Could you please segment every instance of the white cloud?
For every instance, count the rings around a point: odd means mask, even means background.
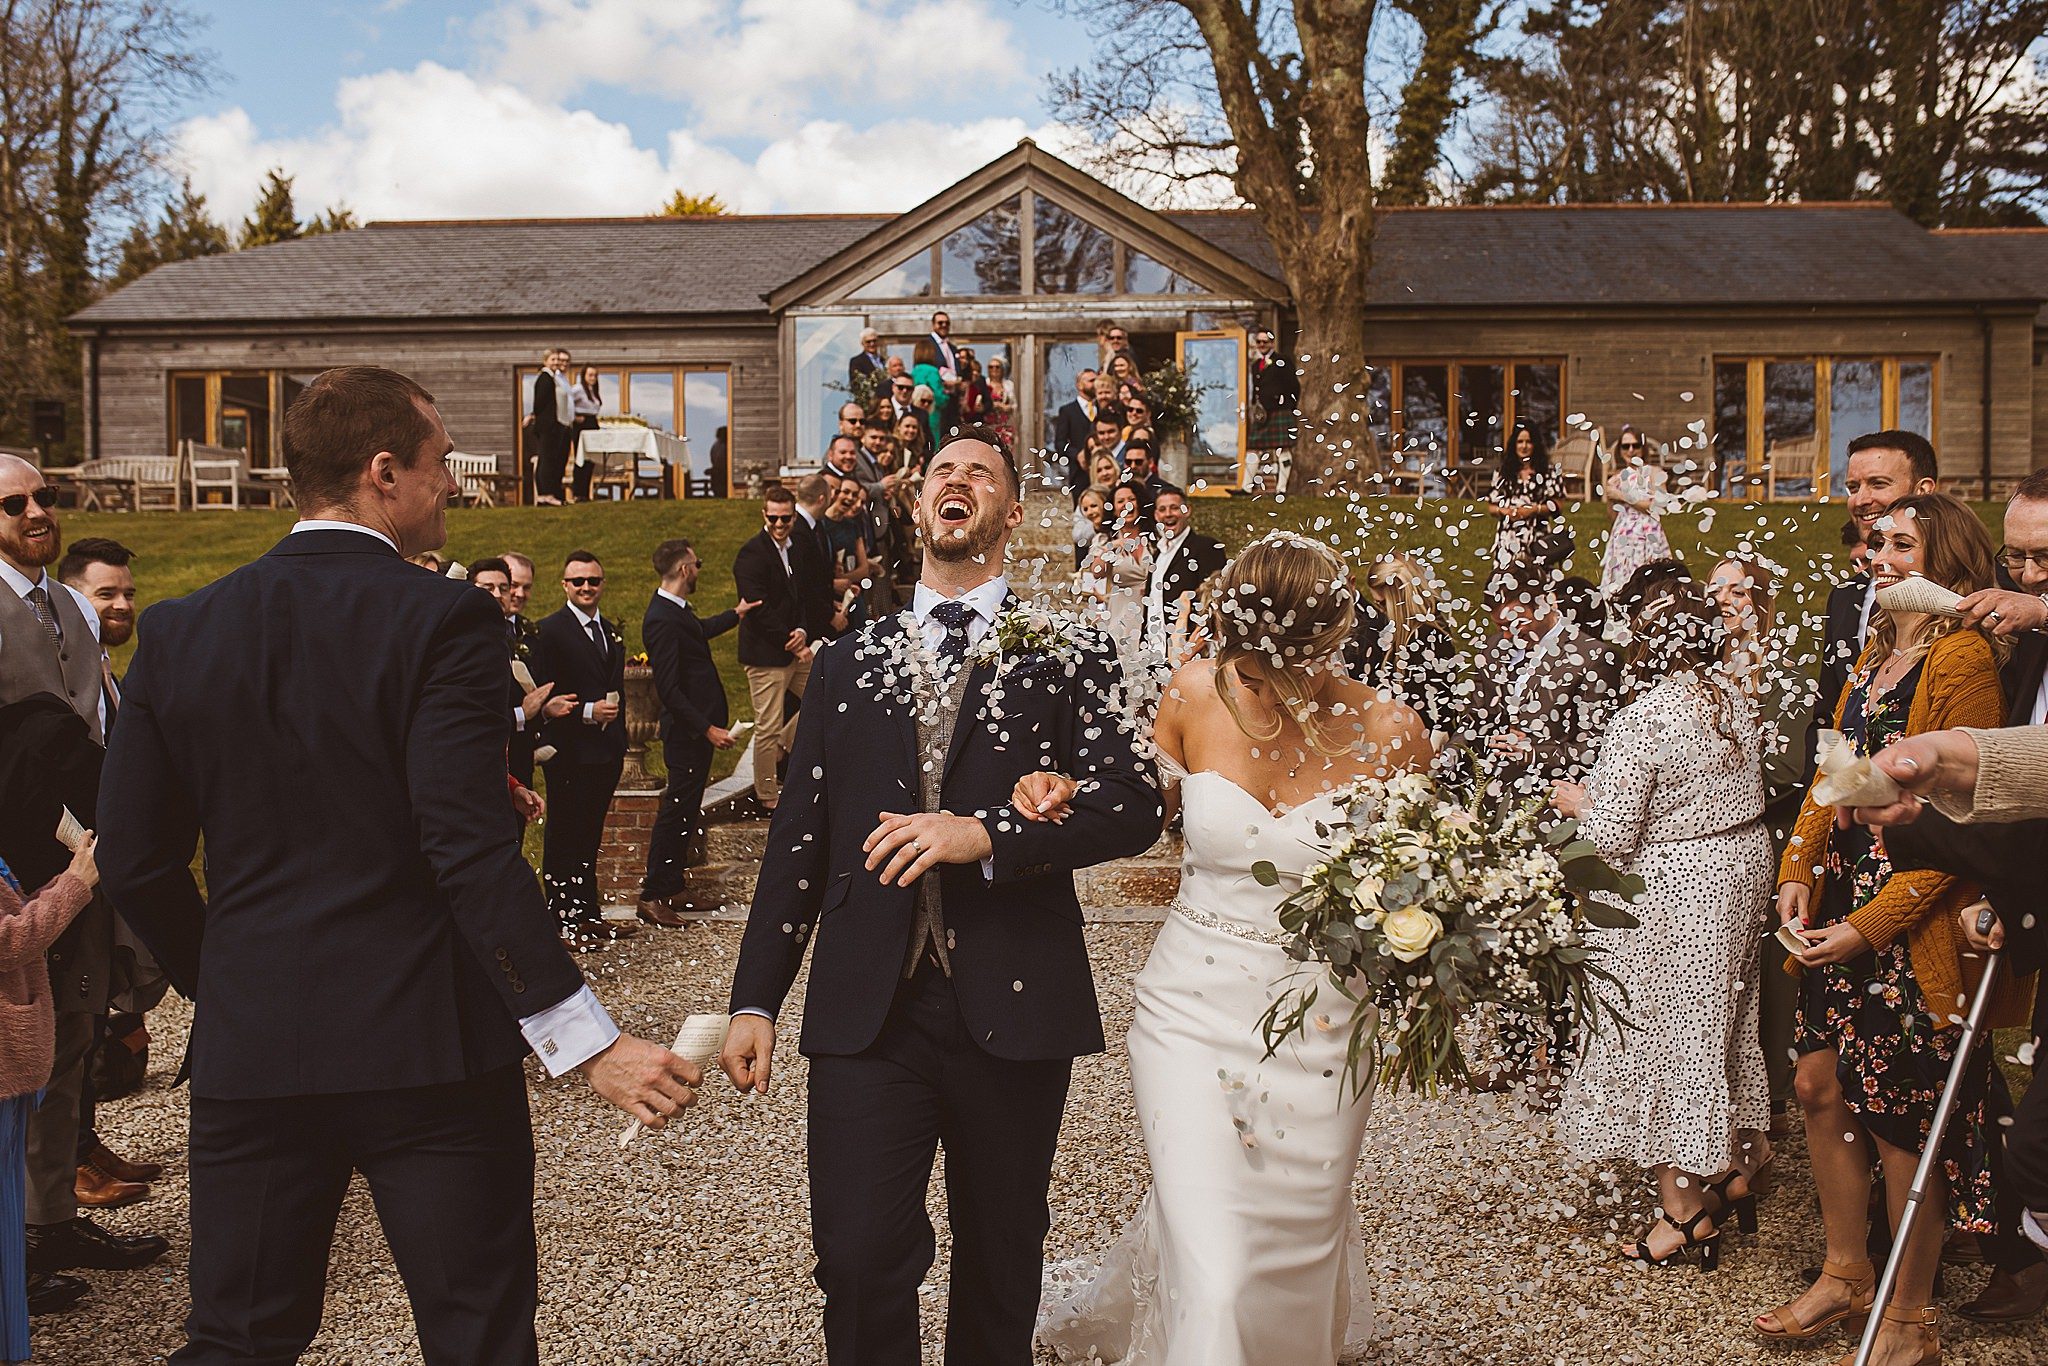
[[[820,92],[830,91],[835,102],[905,110],[935,97],[933,84],[976,87],[1017,82],[1027,74],[1011,25],[988,0],[741,0],[736,7],[718,0],[505,0],[468,29],[482,49],[484,73],[546,99],[561,99],[597,85],[685,102],[694,111],[693,126],[713,133],[766,136],[810,113]]]
[[[902,211],[1031,136],[1056,151],[1066,131],[998,117],[954,126],[904,118],[857,129],[843,122],[812,120],[771,141],[748,161],[689,130],[673,131],[662,150],[641,146],[625,125],[539,100],[527,91],[424,62],[410,71],[389,71],[346,79],[336,90],[336,122],[307,137],[268,139],[240,107],[190,120],[177,131],[177,159],[221,217],[246,215],[265,170],[277,165],[293,176],[301,216],[344,202],[365,219],[632,215],[653,212],[674,188],[719,195],[736,211]]]

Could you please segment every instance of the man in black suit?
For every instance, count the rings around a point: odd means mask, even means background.
[[[1864,434],[1850,440],[1844,488],[1848,512],[1866,538],[1877,521],[1902,499],[1938,489],[1938,461],[1932,444],[1916,433],[1892,430]],[[1832,727],[1837,703],[1868,638],[1875,589],[1868,573],[1856,573],[1832,590],[1828,599],[1814,720],[1808,731],[1805,783],[1810,786],[1815,769],[1819,730]]]
[[[1120,482],[1133,488],[1138,496],[1140,509],[1148,529],[1156,525],[1155,508],[1158,494],[1170,486],[1158,474],[1154,447],[1150,434],[1134,435],[1122,445],[1121,454],[1124,465],[1124,476]]]
[[[513,565],[508,558],[487,556],[470,565],[469,582],[492,595],[504,615],[505,645],[512,667],[508,675],[511,720],[513,728],[507,756],[508,770],[525,788],[533,788],[535,759],[544,722],[565,716],[574,704],[567,700],[548,706],[552,685],[540,684],[528,689],[518,676],[523,669],[530,679],[535,629],[513,610]]]
[[[581,949],[636,933],[631,925],[614,925],[602,918],[597,881],[597,861],[606,814],[622,773],[627,740],[622,710],[624,639],[616,624],[600,615],[605,573],[594,552],[576,549],[567,556],[562,573],[565,606],[539,623],[532,671],[537,684],[553,684],[550,707],[571,704],[569,710],[548,725],[547,739],[557,752],[543,764],[550,815],[545,832],[542,872],[550,901],[572,945]]]
[[[535,501],[537,505],[559,505],[562,499],[562,482],[573,432],[573,411],[568,374],[569,353],[558,348],[547,351],[544,366],[532,381],[524,424],[534,443],[530,453],[535,462]]]
[[[813,1224],[829,1357],[838,1366],[919,1360],[919,1284],[934,1255],[925,1204],[932,1154],[944,1145],[953,1252],[945,1354],[951,1363],[1028,1364],[1049,1212],[1045,1200],[1073,1057],[1101,1051],[1103,1039],[1071,871],[1142,850],[1157,837],[1162,812],[1129,728],[1114,717],[1118,665],[1105,638],[1044,653],[1021,643],[1009,674],[1034,684],[1004,689],[999,716],[988,701],[996,663],[969,658],[1011,601],[1002,566],[1010,535],[1024,517],[1014,463],[998,435],[971,427],[934,455],[917,510],[926,549],[910,639],[900,616],[885,617],[822,650],[735,973],[723,1066],[740,1090],[767,1091],[779,1013],[823,917],[832,921],[813,958],[800,1048],[811,1061],[808,1141]],[[1004,818],[1016,780],[1043,765],[1080,779],[1087,811],[1058,826]]]
[[[1223,568],[1228,558],[1223,542],[1193,531],[1186,491],[1172,485],[1164,485],[1155,494],[1154,513],[1157,529],[1155,552],[1146,598],[1147,644],[1162,658],[1167,658],[1183,605],[1210,575]]]
[[[707,642],[734,628],[759,603],[743,600],[730,610],[701,621],[689,601],[700,572],[700,560],[687,540],[673,539],[658,544],[651,559],[660,582],[643,618],[643,640],[661,707],[660,731],[668,781],[651,835],[638,913],[646,923],[671,928],[686,924],[671,901],[681,891],[691,846],[702,834],[701,805],[714,749],[732,748],[727,697]]]
[[[1088,486],[1087,453],[1094,431],[1096,408],[1094,393],[1095,370],[1089,367],[1076,376],[1076,397],[1062,406],[1055,415],[1051,443],[1056,454],[1066,462],[1068,490],[1076,496]]]
[[[507,735],[501,615],[488,596],[403,559],[443,544],[451,443],[426,391],[389,369],[350,367],[317,375],[285,414],[282,445],[303,519],[270,553],[191,595],[146,613],[100,791],[98,855],[106,889],[196,1010],[190,1046],[190,1312],[178,1363],[296,1362],[318,1331],[332,1235],[353,1171],[366,1177],[429,1363],[536,1363],[533,1145],[522,1060],[532,1050],[552,1075],[579,1068],[604,1097],[657,1126],[693,1100],[698,1069],[658,1046],[618,1032],[564,950],[521,850],[503,767]],[[207,850],[204,893],[191,872],[200,839]]]
[[[760,603],[739,625],[738,659],[747,675],[756,729],[752,748],[756,800],[766,811],[774,811],[780,796],[779,763],[787,755],[792,727],[786,704],[791,696],[801,699],[810,673],[813,642],[822,639],[827,623],[822,617],[804,544],[816,545],[808,527],[799,528],[794,494],[780,486],[769,488],[763,496],[763,531],[741,546],[733,566],[738,599]]]

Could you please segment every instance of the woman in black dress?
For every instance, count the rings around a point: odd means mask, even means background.
[[[1516,421],[1508,438],[1506,458],[1488,494],[1488,512],[1499,520],[1493,547],[1494,566],[1502,570],[1543,557],[1534,554],[1545,534],[1561,529],[1564,492],[1561,478],[1551,468],[1547,443],[1537,429],[1523,421]]]

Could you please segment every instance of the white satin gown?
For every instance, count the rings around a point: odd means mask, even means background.
[[[1344,1078],[1350,1003],[1326,990],[1330,1027],[1266,1057],[1258,1021],[1289,977],[1305,969],[1283,953],[1275,907],[1313,860],[1314,820],[1335,814],[1328,794],[1276,815],[1244,789],[1214,771],[1189,775],[1162,757],[1162,779],[1181,780],[1186,851],[1180,894],[1135,985],[1135,1015],[1126,1043],[1154,1185],[1119,1238],[1104,1254],[1051,1268],[1038,1337],[1065,1362],[1125,1362],[1134,1366],[1323,1366],[1359,1355],[1369,1342],[1372,1311],[1352,1184],[1370,1111],[1367,1102],[1353,1099]],[[1283,873],[1280,888],[1260,887],[1250,870],[1263,859]]]

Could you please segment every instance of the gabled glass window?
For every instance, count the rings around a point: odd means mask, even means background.
[[[1103,294],[1113,292],[1115,286],[1114,239],[1105,231],[1041,195],[1036,198],[1033,218],[1035,287],[1038,294]]]
[[[1021,290],[1021,212],[1019,199],[1013,199],[987,211],[977,219],[947,235],[941,244],[941,291],[947,297],[963,297],[1018,294]]]
[[[1126,248],[1124,292],[1128,294],[1192,294],[1205,292],[1188,279],[1139,251]]]
[[[856,299],[901,299],[930,297],[933,292],[931,253],[926,247],[895,267],[853,291],[849,297]]]

